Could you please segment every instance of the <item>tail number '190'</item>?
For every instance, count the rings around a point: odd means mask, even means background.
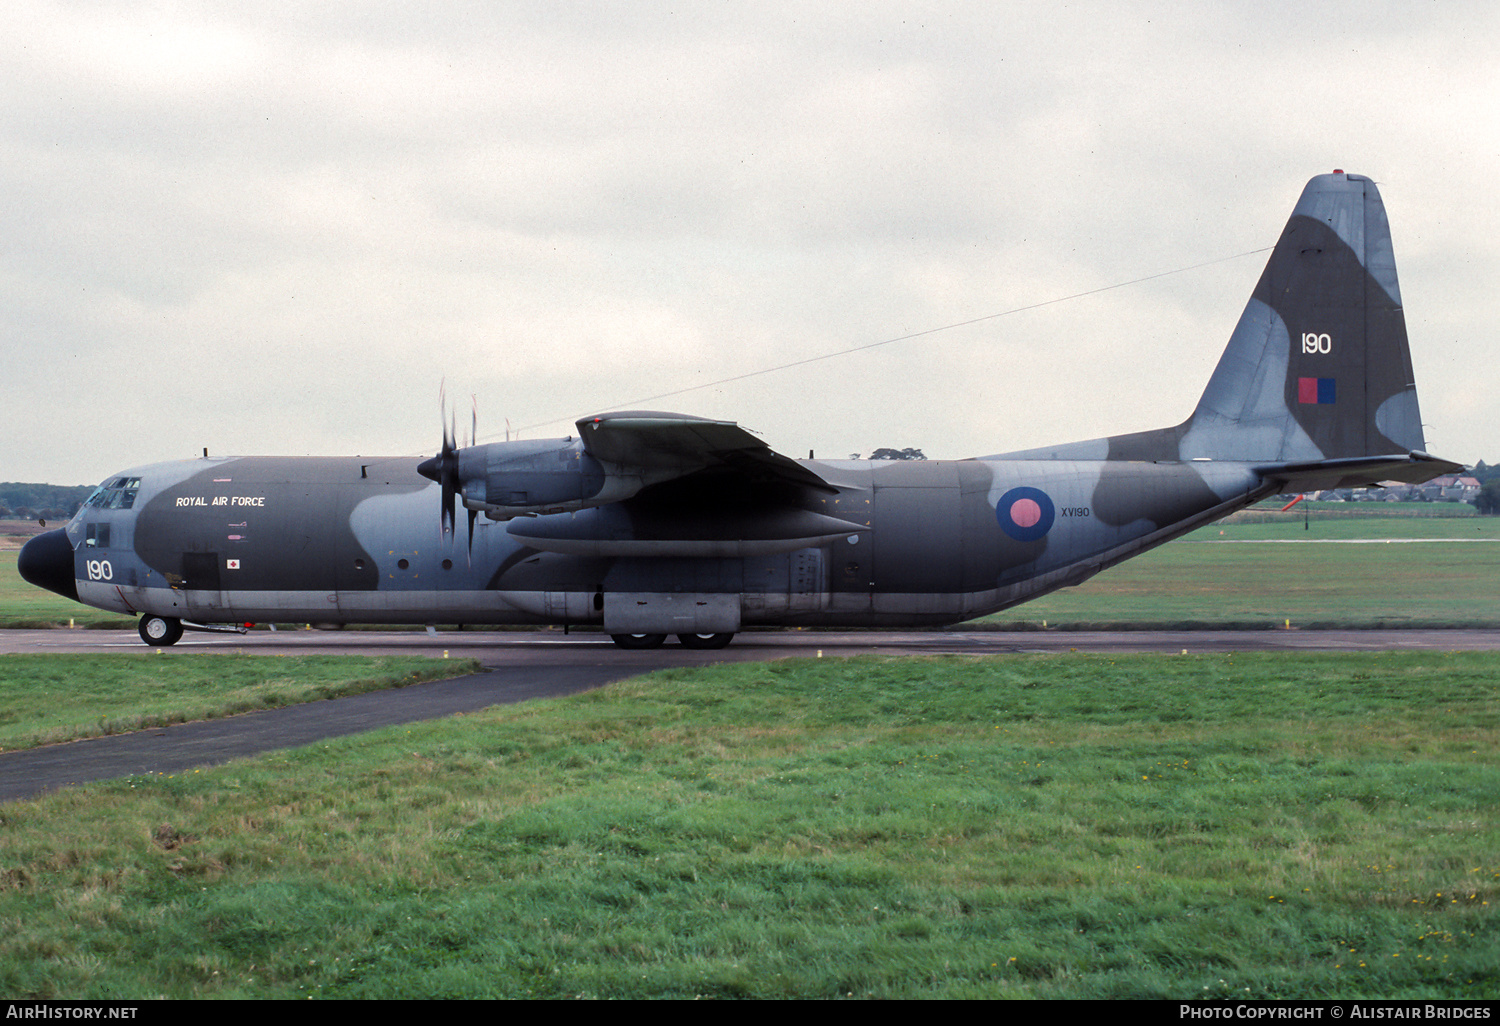
[[[1303,332],[1302,337],[1302,354],[1327,354],[1331,352],[1332,345],[1331,336],[1327,333]]]
[[[106,560],[88,560],[85,565],[89,579],[107,581],[112,580],[113,573],[110,561]]]

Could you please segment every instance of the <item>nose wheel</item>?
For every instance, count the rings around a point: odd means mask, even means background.
[[[147,645],[161,647],[175,645],[183,636],[183,628],[180,620],[176,618],[145,615],[138,621],[138,634]]]

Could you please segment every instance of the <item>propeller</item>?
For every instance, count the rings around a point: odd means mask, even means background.
[[[471,423],[470,446],[477,446],[477,395],[471,394]],[[472,546],[474,534],[474,527],[477,515],[477,511],[467,508],[468,542],[468,555],[471,562],[472,559]]]
[[[446,389],[440,386],[440,415],[444,425],[442,447],[438,455],[420,463],[416,469],[419,474],[441,485],[441,525],[444,536],[456,530],[456,498],[461,489],[459,474],[459,450],[456,444],[456,413],[450,417],[446,408]],[[469,509],[468,514],[468,548],[471,556],[476,511]],[[477,407],[474,416],[472,439],[477,438]]]

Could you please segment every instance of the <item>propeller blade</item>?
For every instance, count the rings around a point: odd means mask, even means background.
[[[441,503],[440,516],[441,528],[444,535],[456,531],[456,497],[459,491],[459,451],[456,445],[456,414],[450,416],[446,408],[446,393],[445,384],[440,387],[440,421],[443,427],[442,447],[438,455],[421,463],[417,468],[418,474],[441,484]],[[472,517],[471,513],[471,532],[472,536]]]

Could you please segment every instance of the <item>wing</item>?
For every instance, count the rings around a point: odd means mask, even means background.
[[[828,538],[867,531],[866,526],[823,514],[827,498],[841,491],[810,468],[773,451],[766,443],[733,423],[668,413],[632,411],[597,415],[577,422],[579,437],[499,442],[454,449],[417,467],[418,473],[445,484],[445,504],[459,495],[472,516],[481,511],[494,521],[510,520],[508,533],[538,548],[572,552],[716,555],[788,551]]]
[[[755,483],[778,481],[833,493],[839,490],[805,466],[774,451],[763,441],[733,422],[709,420],[680,414],[645,411],[628,411],[603,414],[576,422],[586,452],[599,461],[655,484],[716,467],[729,468]]]
[[[534,549],[575,555],[613,556],[740,557],[788,552],[869,531],[869,527],[822,512],[825,502],[811,500],[808,493],[837,494],[839,489],[805,466],[772,450],[767,444],[734,423],[668,413],[627,411],[586,418],[577,423],[582,451],[603,470],[604,485],[567,515],[516,518],[507,527],[508,534]]]

